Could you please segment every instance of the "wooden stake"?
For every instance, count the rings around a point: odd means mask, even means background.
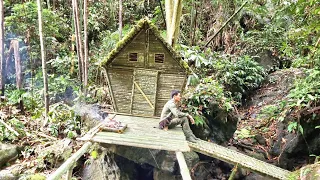
[[[233,180],[237,171],[238,167],[238,163],[237,163],[232,170],[232,171],[229,178],[227,179],[229,180]]]
[[[176,152],[177,159],[180,167],[180,172],[182,176],[183,180],[191,180],[191,178],[190,173],[185,160],[184,156],[182,152]]]

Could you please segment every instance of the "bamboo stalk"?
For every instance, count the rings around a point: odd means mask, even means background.
[[[232,170],[232,172],[229,177],[228,180],[233,180],[235,176],[238,169],[238,163],[237,163]]]
[[[11,126],[6,123],[1,119],[0,118],[0,123],[2,123],[6,128],[12,132],[17,136],[19,136],[19,133],[14,130]]]
[[[155,98],[154,96],[155,107],[158,105],[157,104],[157,96],[158,92],[157,94],[158,90],[159,76],[159,72],[158,70],[156,76],[155,91]],[[157,108],[154,108],[153,116],[156,116],[156,109]]]
[[[54,172],[49,176],[47,180],[56,180],[60,179],[61,176],[72,167],[75,162],[85,153],[86,153],[88,149],[89,149],[92,144],[91,142],[86,142],[83,146],[66,161]]]
[[[58,139],[51,136],[49,136],[41,132],[36,134],[39,136],[44,137],[50,140],[52,140],[56,141]]]
[[[133,72],[132,89],[131,95],[130,110],[130,114],[132,114],[133,104],[134,93],[134,89],[135,85],[134,86],[135,77],[135,73],[136,71]]]
[[[134,81],[135,86],[137,87],[140,92],[146,100],[152,109],[154,109],[154,107],[150,100],[148,98],[137,83]]]
[[[191,178],[190,173],[185,160],[184,156],[182,152],[176,152],[176,156],[180,167],[180,172],[182,176],[183,180],[191,180]]]

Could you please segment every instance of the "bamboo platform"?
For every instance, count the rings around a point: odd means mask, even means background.
[[[177,127],[168,131],[158,130],[159,118],[135,117],[136,116],[121,115],[117,114],[114,119],[122,122],[123,123],[127,124],[127,127],[123,133],[109,132],[99,131],[99,127],[95,128],[98,130],[95,132],[91,132],[78,140],[88,141],[89,140],[94,142],[110,144],[130,146],[137,147],[162,150],[186,152],[190,150],[189,146],[187,142],[180,126]]]
[[[130,115],[123,115],[117,114],[112,117],[121,122],[127,124],[127,127],[123,133],[109,132],[104,132],[99,130],[103,122],[91,130],[83,137],[77,140],[89,141],[101,143],[120,145],[153,149],[155,149],[179,152],[184,152],[192,150],[215,158],[231,164],[237,165],[250,171],[275,179],[287,179],[289,175],[290,171],[288,171],[241,153],[216,144],[200,140],[196,143],[187,142],[180,126],[166,131],[158,129],[159,118],[138,117]],[[183,164],[185,164],[184,160],[180,160],[181,168]],[[188,178],[190,175],[186,175]]]
[[[228,163],[236,165],[238,164],[241,167],[260,174],[269,177],[276,179],[280,179],[283,180],[288,178],[290,171],[283,169],[273,165],[254,158],[241,153],[216,144],[204,141],[199,141],[196,143],[188,143],[191,148],[191,149],[197,152],[213,157]]]

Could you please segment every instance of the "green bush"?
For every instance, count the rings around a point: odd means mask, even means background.
[[[186,98],[184,102],[185,106],[185,110],[186,110],[193,115],[194,119],[195,119],[196,125],[202,125],[206,122],[205,114],[210,114],[210,105],[214,104],[218,104],[222,109],[228,112],[232,110],[235,103],[231,98],[226,97],[224,88],[223,87],[219,82],[215,80],[211,77],[207,77],[207,78],[202,79],[199,85],[195,88],[189,89],[187,93],[185,94]]]
[[[216,60],[212,65],[216,72],[215,78],[229,90],[236,99],[240,101],[243,95],[259,87],[263,81],[266,75],[265,69],[261,66],[249,56],[242,56],[231,59],[233,58],[227,59],[225,58]]]

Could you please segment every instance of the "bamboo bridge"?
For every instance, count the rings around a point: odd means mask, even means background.
[[[181,174],[184,180],[187,179],[191,179],[190,174],[183,156],[182,152],[193,151],[207,155],[228,163],[239,166],[253,172],[255,172],[267,177],[274,179],[287,179],[289,175],[290,171],[285,170],[278,167],[256,159],[231,149],[212,143],[201,140],[196,143],[187,142],[180,126],[166,131],[158,129],[158,118],[150,118],[116,114],[115,118],[120,121],[127,124],[127,128],[123,133],[107,132],[100,132],[99,127],[104,124],[101,123],[91,130],[83,137],[77,140],[87,141],[84,149],[88,149],[92,142],[139,147],[144,148],[164,150],[176,152]],[[49,179],[57,179],[57,175],[60,168],[50,176]],[[63,163],[60,169],[66,169]],[[82,150],[83,154],[87,150]]]

